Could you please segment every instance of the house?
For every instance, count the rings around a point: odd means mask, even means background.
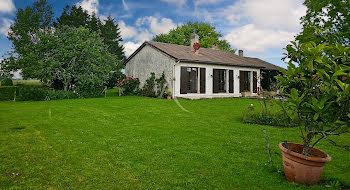
[[[141,88],[150,76],[150,72],[154,72],[158,78],[164,72],[168,85],[168,90],[172,92],[172,97],[189,98],[193,99],[202,98],[231,97],[238,97],[242,95],[242,92],[251,92],[251,95],[257,95],[257,91],[261,89],[262,75],[271,71],[278,71],[280,67],[256,58],[244,57],[241,49],[238,56],[230,52],[220,50],[216,47],[210,48],[198,48],[199,37],[196,34],[191,37],[191,47],[157,42],[145,42],[125,61],[126,71],[126,75],[139,78]]]

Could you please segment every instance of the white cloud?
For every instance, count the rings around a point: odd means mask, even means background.
[[[124,40],[127,39],[129,39],[133,37],[137,34],[137,29],[131,26],[127,26],[124,21],[120,21],[119,20],[118,25],[120,29],[121,35]]]
[[[15,11],[16,10],[13,0],[0,0],[0,13],[11,13]]]
[[[124,47],[125,55],[128,57],[139,47],[143,44],[142,43],[138,43],[130,42],[131,41],[127,42],[123,45]]]
[[[80,6],[90,14],[94,13],[98,14],[99,0],[82,0],[82,1],[77,3],[77,4],[75,5]]]
[[[122,5],[123,3],[124,10],[129,10],[129,9],[128,5],[127,5],[125,0],[122,0]]]
[[[239,49],[247,50],[253,52],[261,52],[266,51],[270,48],[282,49],[288,42],[292,40],[295,33],[278,30],[257,28],[254,24],[249,24],[244,26],[237,28],[229,32],[224,38],[229,42],[235,47]]]
[[[160,1],[166,2],[170,4],[174,4],[180,7],[181,7],[186,4],[187,0],[162,0]]]
[[[149,17],[142,17],[136,20],[136,26],[149,25],[150,30],[156,35],[169,32],[172,29],[176,27],[176,25],[171,19],[167,18],[163,18],[159,19],[152,16],[147,16]]]
[[[151,16],[147,16],[145,17],[141,17],[136,20],[135,25],[136,27],[128,25],[123,21],[119,21],[118,25],[120,29],[122,38],[127,41],[123,44],[126,56],[130,56],[143,42],[148,41],[149,41],[156,35],[164,33],[167,33],[172,29],[176,27],[176,25],[171,19],[167,18],[158,18]]]
[[[2,23],[0,27],[0,34],[7,36],[11,25],[13,22],[12,20],[5,18],[1,18],[1,23]]]
[[[224,0],[194,0],[195,7],[196,6],[204,5],[211,4],[215,4],[220,2]]]
[[[241,21],[245,19],[259,27],[268,28],[280,29],[290,31],[296,31],[301,28],[300,21],[300,17],[304,16],[306,12],[306,8],[303,4],[303,0],[240,0],[234,4],[222,10],[222,16],[231,24],[237,24]]]

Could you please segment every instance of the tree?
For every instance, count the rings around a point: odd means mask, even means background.
[[[53,14],[51,5],[47,4],[47,0],[36,0],[31,8],[29,6],[24,9],[21,8],[17,11],[14,24],[11,25],[10,30],[8,34],[8,39],[12,42],[13,46],[13,50],[10,54],[10,58],[6,59],[2,62],[2,67],[8,70],[15,70],[22,69],[22,76],[25,78],[36,78],[38,73],[36,69],[38,66],[36,60],[31,58],[35,57],[37,52],[32,51],[34,46],[38,41],[38,32],[50,30],[52,23]]]
[[[56,28],[55,32],[40,32],[39,35],[40,40],[36,45],[34,51],[40,52],[36,59],[41,67],[38,68],[39,75],[38,76],[41,80],[49,84],[51,84],[56,81],[60,81],[65,91],[74,91],[82,97],[98,96],[103,91],[105,84],[107,78],[117,60],[115,56],[111,55],[108,51],[108,48],[100,37],[100,33],[91,31],[85,27],[73,28],[66,26],[58,28]]]
[[[316,145],[320,140],[324,139],[334,145],[342,147],[350,150],[350,146],[339,145],[329,137],[333,135],[337,136],[341,134],[349,132],[350,124],[350,48],[338,44],[324,43],[318,44],[312,41],[299,43],[294,42],[286,47],[287,53],[286,58],[290,59],[288,69],[282,70],[283,76],[276,77],[280,83],[280,89],[282,94],[287,101],[282,103],[289,116],[293,119],[298,119],[304,127],[300,127],[301,135],[303,142],[303,155],[310,155],[310,148]],[[313,29],[317,31],[316,36],[320,36],[321,33],[326,34],[326,32],[315,28]]]
[[[201,47],[208,48],[212,47],[214,45],[218,45],[219,49],[232,52],[233,53],[235,53],[235,51],[231,46],[226,40],[221,40],[222,35],[218,32],[217,32],[215,27],[205,23],[201,22],[188,22],[187,24],[180,26],[179,26],[175,29],[169,30],[171,31],[167,34],[162,34],[158,35],[153,38],[153,41],[167,43],[189,46],[190,46],[190,40],[191,36],[195,33],[199,35],[200,43]]]
[[[305,16],[301,18],[301,22],[303,25],[303,31],[298,35],[296,39],[301,42],[315,41],[318,44],[325,42],[338,43],[345,46],[349,46],[350,41],[350,17],[349,13],[350,5],[350,1],[332,0],[305,0],[304,4],[308,8]],[[315,26],[323,30],[328,29],[329,32],[319,34],[322,36],[327,34],[327,37],[320,38],[314,35],[314,28],[311,26]]]
[[[83,10],[81,6],[77,7],[75,5],[71,7],[67,5],[64,9],[60,17],[58,17],[54,23],[55,28],[56,27],[65,26],[73,27],[77,28],[82,27],[90,28],[90,16],[87,11]],[[96,31],[98,30],[93,30]]]
[[[91,31],[96,31],[94,32],[100,31],[101,38],[103,39],[104,44],[108,47],[108,51],[113,55],[117,57],[118,61],[114,64],[113,71],[109,76],[106,84],[109,88],[113,88],[116,84],[117,80],[120,76],[122,67],[124,67],[123,62],[126,58],[124,52],[124,48],[122,44],[122,40],[119,29],[118,24],[115,24],[115,20],[110,16],[105,20],[104,25],[94,12],[90,16],[87,11],[83,10],[81,7],[71,6],[73,7],[66,6],[61,16],[57,20],[54,24],[55,27],[68,26],[77,28],[82,26],[87,28]]]

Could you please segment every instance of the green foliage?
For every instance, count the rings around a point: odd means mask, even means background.
[[[132,76],[126,76],[126,77],[120,80],[118,80],[117,85],[120,88],[122,88],[122,94],[127,96],[134,95],[139,95],[140,93],[139,85],[140,83],[139,79]]]
[[[40,65],[36,58],[35,52],[33,48],[38,40],[39,42],[38,35],[39,31],[47,31],[51,27],[52,23],[53,14],[52,10],[52,6],[48,4],[46,0],[36,0],[31,7],[27,6],[25,9],[19,8],[16,14],[14,24],[11,25],[10,30],[8,34],[8,39],[12,42],[14,51],[9,53],[13,55],[5,60],[2,64],[3,68],[7,70],[11,70],[15,71],[21,68],[22,72],[22,76],[25,78],[36,78],[39,73],[37,69]]]
[[[304,4],[306,5],[307,9],[306,15],[301,19],[303,26],[303,31],[297,36],[297,40],[301,42],[306,42],[313,41],[317,43],[317,44],[325,42],[333,43],[337,43],[341,44],[345,46],[349,46],[350,40],[350,19],[349,15],[350,7],[350,1],[332,0],[305,0]],[[311,26],[315,26],[323,30],[327,29],[330,31],[319,35],[315,35],[315,28]]]
[[[232,52],[233,53],[235,53],[235,51],[226,40],[219,39],[223,36],[222,35],[221,33],[217,32],[215,26],[201,22],[188,22],[184,25],[179,26],[175,29],[173,29],[167,34],[160,34],[154,37],[153,41],[181,45],[190,46],[190,42],[191,36],[195,33],[199,35],[199,38],[201,47],[206,48],[210,48],[214,45],[218,45],[219,49]]]
[[[17,87],[15,86],[0,86],[0,101],[7,101],[14,100],[14,98],[16,91]]]
[[[297,119],[305,126],[301,133],[304,143],[304,154],[308,154],[309,147],[311,142],[314,138],[319,138],[312,146],[318,143],[322,138],[333,144],[339,146],[332,140],[327,137],[331,135],[338,135],[348,132],[350,120],[350,48],[337,44],[324,43],[318,44],[314,42],[299,43],[293,42],[285,48],[288,52],[286,56],[290,59],[288,69],[282,71],[284,75],[277,77],[280,83],[280,88],[281,92],[288,101],[283,103],[283,105],[289,116],[293,119]],[[347,146],[341,146],[345,148],[350,148]]]
[[[69,99],[73,99],[78,98],[77,94],[76,94],[72,92],[60,90],[48,90],[47,93],[47,97],[45,97],[49,100],[56,100]]]
[[[273,97],[269,95],[265,92],[263,92],[263,99],[259,100],[260,106],[261,104],[261,109],[256,109],[254,105],[252,104],[248,107],[243,117],[243,122],[246,123],[265,125],[284,127],[294,127],[299,125],[299,123],[297,119],[292,119],[287,115],[285,110],[280,106],[281,102],[273,99]]]
[[[120,71],[115,71],[111,73],[108,76],[108,78],[105,84],[109,89],[111,89],[115,87],[117,85],[118,81],[120,81],[125,78],[126,78],[125,74]]]
[[[142,96],[151,97],[156,97],[155,87],[156,85],[156,80],[155,73],[152,72],[151,75],[146,81],[143,87],[141,92]]]
[[[156,94],[158,98],[166,98],[166,94],[164,93],[167,88],[168,88],[167,85],[167,80],[166,82],[164,71],[161,76],[159,76],[161,77],[155,80],[156,82],[157,90],[157,94]]]
[[[71,28],[65,25],[64,27],[56,29],[54,33],[47,33],[43,32],[39,34],[41,39],[36,46],[37,52],[41,52],[39,61],[43,67],[38,68],[40,73],[39,78],[45,82],[50,84],[54,81],[59,81],[65,91],[76,91],[80,97],[91,97],[100,95],[104,89],[106,81],[116,61],[115,57],[110,54],[99,35],[99,33],[93,32],[85,28]]]
[[[4,78],[6,79],[1,80],[1,86],[13,86],[13,82],[12,79],[8,78]]]
[[[44,87],[35,85],[21,85],[17,87],[17,94],[16,101],[40,101],[45,100],[47,94],[47,90]]]

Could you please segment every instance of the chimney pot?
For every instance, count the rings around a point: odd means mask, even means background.
[[[239,50],[239,56],[243,57],[243,50]]]
[[[191,49],[192,51],[196,51],[193,47],[194,42],[195,43],[199,43],[199,36],[197,34],[193,34],[191,37],[191,41],[190,39],[191,45]]]

